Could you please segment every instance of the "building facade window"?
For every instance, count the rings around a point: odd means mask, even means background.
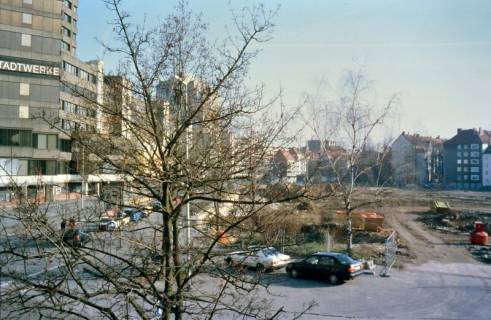
[[[69,172],[69,164],[70,163],[61,161],[59,162],[58,163],[58,174],[68,174]]]
[[[27,176],[28,159],[11,158],[0,158],[0,176]]]
[[[35,137],[37,138],[36,141],[36,148],[39,149],[47,149],[47,135],[45,134],[36,134]]]
[[[474,164],[479,164],[480,162],[480,160],[478,159],[470,159],[470,163],[476,165]]]
[[[462,152],[457,152],[457,157],[462,157]]]
[[[62,35],[66,37],[70,37],[71,36],[71,32],[68,28],[64,27],[62,27],[62,32],[61,30]]]
[[[471,167],[470,170],[472,173],[479,173],[480,170],[479,169],[481,168],[477,167]]]
[[[470,178],[472,181],[478,181],[480,180],[480,176],[478,175],[471,175]]]
[[[79,69],[79,77],[84,80],[87,81],[91,80],[89,78],[89,73],[81,69]]]
[[[72,20],[71,16],[66,13],[63,13],[63,20],[66,22],[71,24]]]
[[[19,118],[25,119],[29,118],[29,106],[19,106]]]
[[[63,63],[63,69],[64,71],[73,75],[78,76],[78,68],[69,63],[65,61]]]
[[[29,96],[30,94],[30,85],[27,83],[20,83],[19,94],[22,96]]]
[[[457,149],[460,149],[458,150],[462,149],[462,145],[460,143],[457,147]]]
[[[469,156],[469,152],[463,152],[463,157],[468,157]]]
[[[61,46],[62,50],[69,51],[70,51],[70,46],[67,42],[63,41],[61,41]]]
[[[77,128],[76,123],[72,121],[64,119],[62,119],[62,128],[66,130],[72,130]]]
[[[64,61],[63,64],[63,70],[78,77],[86,81],[91,82],[95,84],[97,83],[97,79],[96,76],[84,70],[73,65],[68,62]]]
[[[71,152],[71,140],[61,139],[59,141],[59,150],[63,152]]]
[[[68,0],[64,0],[63,2],[66,7],[70,9],[72,9],[72,2]]]
[[[479,144],[471,144],[470,147],[472,150],[479,150]]]
[[[468,149],[469,147],[470,146],[466,144],[462,146],[465,148],[463,149]]]
[[[21,45],[27,47],[31,47],[31,35],[29,34],[22,34],[21,37]]]
[[[28,130],[10,129],[0,129],[0,146],[11,146],[32,147],[32,131]]]
[[[22,23],[27,24],[32,24],[32,15],[27,13],[22,13]]]
[[[479,158],[480,156],[480,152],[478,151],[472,151],[471,153],[470,151],[470,156],[475,158]]]
[[[67,101],[62,100],[62,110],[68,112],[73,113],[77,113],[77,105]]]

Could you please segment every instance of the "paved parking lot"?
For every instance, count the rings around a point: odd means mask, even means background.
[[[266,276],[270,283],[270,292],[273,305],[277,307],[283,306],[292,315],[303,310],[310,302],[315,301],[316,306],[305,315],[302,319],[326,319],[345,318],[368,319],[491,319],[491,269],[488,265],[478,264],[443,264],[435,262],[429,262],[419,266],[409,266],[401,271],[393,270],[390,278],[382,278],[377,276],[363,275],[353,280],[337,286],[332,286],[327,283],[303,279],[291,279],[282,270]],[[267,297],[264,290],[259,291]]]

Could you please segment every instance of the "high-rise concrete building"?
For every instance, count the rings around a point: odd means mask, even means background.
[[[8,201],[11,196],[10,185],[17,184],[28,195],[40,195],[49,200],[68,190],[76,191],[81,189],[83,179],[80,174],[80,160],[77,161],[71,141],[63,131],[75,128],[96,130],[100,122],[94,102],[102,103],[103,77],[103,63],[98,61],[84,63],[76,58],[77,36],[77,0],[0,0],[0,201]],[[94,104],[89,103],[87,99],[93,100]],[[81,92],[85,98],[80,97]]]

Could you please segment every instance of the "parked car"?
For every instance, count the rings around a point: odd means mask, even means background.
[[[91,239],[90,235],[78,229],[66,229],[63,233],[63,242],[68,245],[74,247],[79,247],[84,245],[91,240]]]
[[[247,266],[248,267],[254,267],[258,270],[264,270],[268,271],[273,269],[277,269],[281,268],[285,266],[291,261],[291,257],[278,251],[273,247],[256,247],[246,251],[239,251],[233,252],[227,255],[225,259],[226,263],[230,264]]]
[[[316,278],[329,281],[333,285],[353,278],[363,273],[363,263],[352,258],[348,255],[342,253],[326,252],[318,252],[302,260],[294,262],[287,265],[286,270],[292,278],[305,277]]]
[[[126,213],[126,210],[121,210],[123,211],[118,211],[116,215],[116,220],[119,224],[119,228],[120,227],[129,223],[131,220],[129,215],[127,211]]]
[[[119,212],[118,213],[118,218],[125,219],[123,218],[129,217],[130,220],[134,222],[141,220],[142,218],[146,216],[144,212],[141,210],[140,210],[133,208],[126,208]]]
[[[108,231],[113,231],[120,227],[120,222],[111,218],[107,217],[102,217],[99,221],[99,230]]]
[[[162,204],[159,200],[153,199],[155,200],[151,201],[151,204],[150,204],[153,210],[153,211],[157,211],[157,212],[162,210]]]

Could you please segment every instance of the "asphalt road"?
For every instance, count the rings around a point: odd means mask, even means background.
[[[445,264],[433,261],[419,266],[411,265],[402,270],[393,270],[389,279],[371,275],[362,275],[341,285],[333,286],[323,282],[304,279],[292,279],[282,270],[266,275],[264,280],[270,284],[268,290],[260,289],[252,293],[252,296],[269,299],[273,307],[278,308],[283,307],[285,311],[283,319],[289,319],[305,310],[310,303],[315,303],[314,307],[303,315],[301,319],[442,319],[456,320],[461,319],[491,319],[491,266],[482,264],[457,263]]]

